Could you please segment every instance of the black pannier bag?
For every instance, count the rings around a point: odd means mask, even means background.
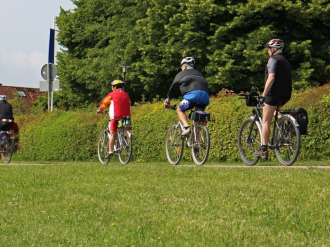
[[[295,109],[296,119],[299,125],[300,134],[302,135],[306,135],[307,134],[308,118],[307,111],[305,109],[301,108],[300,108],[296,110]]]
[[[246,96],[246,106],[250,106],[252,107],[257,105],[258,103],[257,99],[254,97],[252,96],[259,96],[259,94],[258,93],[254,91],[249,91],[251,92],[247,95],[249,96]]]
[[[188,118],[195,121],[199,122],[210,121],[210,114],[206,112],[202,111],[194,111],[190,113]]]

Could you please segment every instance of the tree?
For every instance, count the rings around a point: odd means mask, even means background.
[[[264,88],[264,71],[268,56],[263,47],[270,38],[282,38],[285,43],[284,54],[291,63],[295,89],[324,84],[329,81],[330,57],[329,43],[330,5],[327,0],[281,0],[250,0],[246,1],[240,0],[151,0],[147,1],[133,0],[122,1],[118,0],[75,0],[76,8],[71,12],[62,9],[57,21],[60,31],[58,40],[62,46],[67,47],[57,57],[59,62],[58,71],[63,90],[62,94],[67,105],[82,106],[97,102],[109,92],[111,80],[123,77],[118,65],[125,61],[132,65],[127,74],[127,90],[133,101],[141,100],[143,94],[148,101],[158,95],[164,99],[176,73],[180,72],[179,63],[184,56],[195,56],[197,63],[197,67],[206,77],[210,85],[211,93],[215,94],[223,88],[246,91],[253,87]]]

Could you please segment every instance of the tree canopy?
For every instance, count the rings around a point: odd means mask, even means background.
[[[143,94],[148,100],[156,96],[165,98],[174,77],[180,70],[179,63],[184,56],[193,56],[196,60],[196,68],[203,73],[210,85],[211,93],[215,94],[223,88],[239,91],[246,91],[253,87],[264,89],[264,70],[269,56],[263,47],[269,39],[276,38],[283,39],[285,43],[284,54],[292,65],[294,88],[298,89],[327,83],[330,78],[330,31],[330,4],[328,0],[271,0],[265,1],[259,0],[128,0],[72,0],[76,7],[72,10],[62,10],[57,19],[57,24],[60,30],[58,40],[63,49],[57,56],[59,80],[61,81],[63,104],[74,102],[74,106],[80,106],[100,101],[109,92],[111,81],[122,78],[123,74],[118,66],[125,61],[131,64],[126,76],[126,91],[130,94],[132,101],[140,101]]]

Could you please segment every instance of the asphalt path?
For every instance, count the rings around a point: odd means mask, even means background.
[[[181,165],[179,163],[179,165],[175,167],[197,167],[218,168],[243,168],[256,169],[260,168],[277,169],[309,169],[313,168],[322,169],[330,169],[330,166],[316,166],[318,165],[312,166],[303,166],[305,165],[297,166],[290,166],[270,165],[265,166],[261,165],[250,166],[240,165],[223,165],[219,164],[219,165],[215,164],[209,165],[204,165],[200,166],[192,164],[193,165],[185,165],[187,164]],[[64,163],[66,162],[60,163],[55,162],[53,163],[28,163],[20,162],[18,163],[12,162],[8,164],[2,163],[0,163],[0,166],[37,166],[58,165],[68,165],[71,163]],[[139,165],[138,162],[137,165]],[[109,165],[111,164],[106,164]]]

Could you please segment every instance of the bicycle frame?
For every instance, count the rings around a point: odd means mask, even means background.
[[[197,132],[196,125],[201,123],[198,123],[193,120],[193,129],[190,134],[190,136],[184,137],[186,139],[187,145],[190,149],[191,148],[197,145],[196,143],[198,142],[197,137],[197,135],[194,135],[195,140],[194,138],[193,142],[190,141],[192,138],[193,133],[196,133]],[[184,131],[184,127],[181,121],[179,120],[178,124],[176,125],[177,129],[179,126],[183,132]]]
[[[295,118],[291,115],[291,111],[280,111],[280,101],[278,103],[274,113],[274,124],[272,130],[272,134],[269,138],[268,147],[275,152],[275,156],[282,165],[289,166],[295,162],[299,154],[300,144],[301,143],[300,138],[299,125]],[[256,151],[260,150],[261,146],[263,145],[262,134],[262,128],[263,122],[261,108],[262,103],[259,96],[253,96],[241,94],[238,96],[245,96],[247,106],[252,106],[256,107],[252,111],[252,116],[243,121],[239,131],[238,142],[239,153],[243,162],[248,166],[252,166],[256,164],[262,156],[256,155]],[[246,97],[255,97],[254,101]],[[267,158],[267,154],[265,158]]]
[[[116,143],[114,148],[114,152],[115,152],[122,149],[122,148],[125,144],[128,145],[128,144],[123,137],[124,134],[123,131],[126,131],[125,127],[120,127],[119,129],[118,127],[117,135],[118,135],[116,139]],[[127,131],[130,139],[131,137],[132,139],[132,133],[131,135],[130,131]],[[117,145],[117,140],[119,143],[119,148]],[[122,143],[125,141],[127,143]],[[110,135],[110,132],[108,134]],[[110,137],[109,135],[109,140],[110,138]]]
[[[131,158],[132,154],[132,135],[130,131],[129,130],[133,128],[129,125],[128,126],[124,125],[120,125],[117,130],[117,134],[115,139],[115,143],[113,153],[114,154],[119,156],[119,159],[122,164],[128,164]],[[98,146],[98,156],[99,160],[102,164],[106,164],[111,160],[105,157],[108,153],[110,149],[109,144],[111,138],[110,133],[109,127],[105,128],[107,129],[104,129],[99,139]],[[101,113],[108,113],[106,112],[98,112]]]
[[[274,123],[273,128],[271,140],[268,144],[269,148],[273,150],[277,145],[277,143],[274,143],[275,135],[275,128],[277,127],[279,128],[277,119],[278,121],[279,106],[281,105],[277,105],[277,107],[275,111],[274,119]],[[253,116],[249,117],[256,123],[261,130],[262,128],[262,117],[261,110],[262,108],[258,102],[257,108],[252,110]],[[288,116],[294,123],[296,127],[299,127],[299,125],[295,118],[289,114],[285,114],[282,116]],[[252,129],[253,125],[252,124],[250,130],[249,134],[251,134]],[[261,138],[261,145],[263,145],[262,140]]]

